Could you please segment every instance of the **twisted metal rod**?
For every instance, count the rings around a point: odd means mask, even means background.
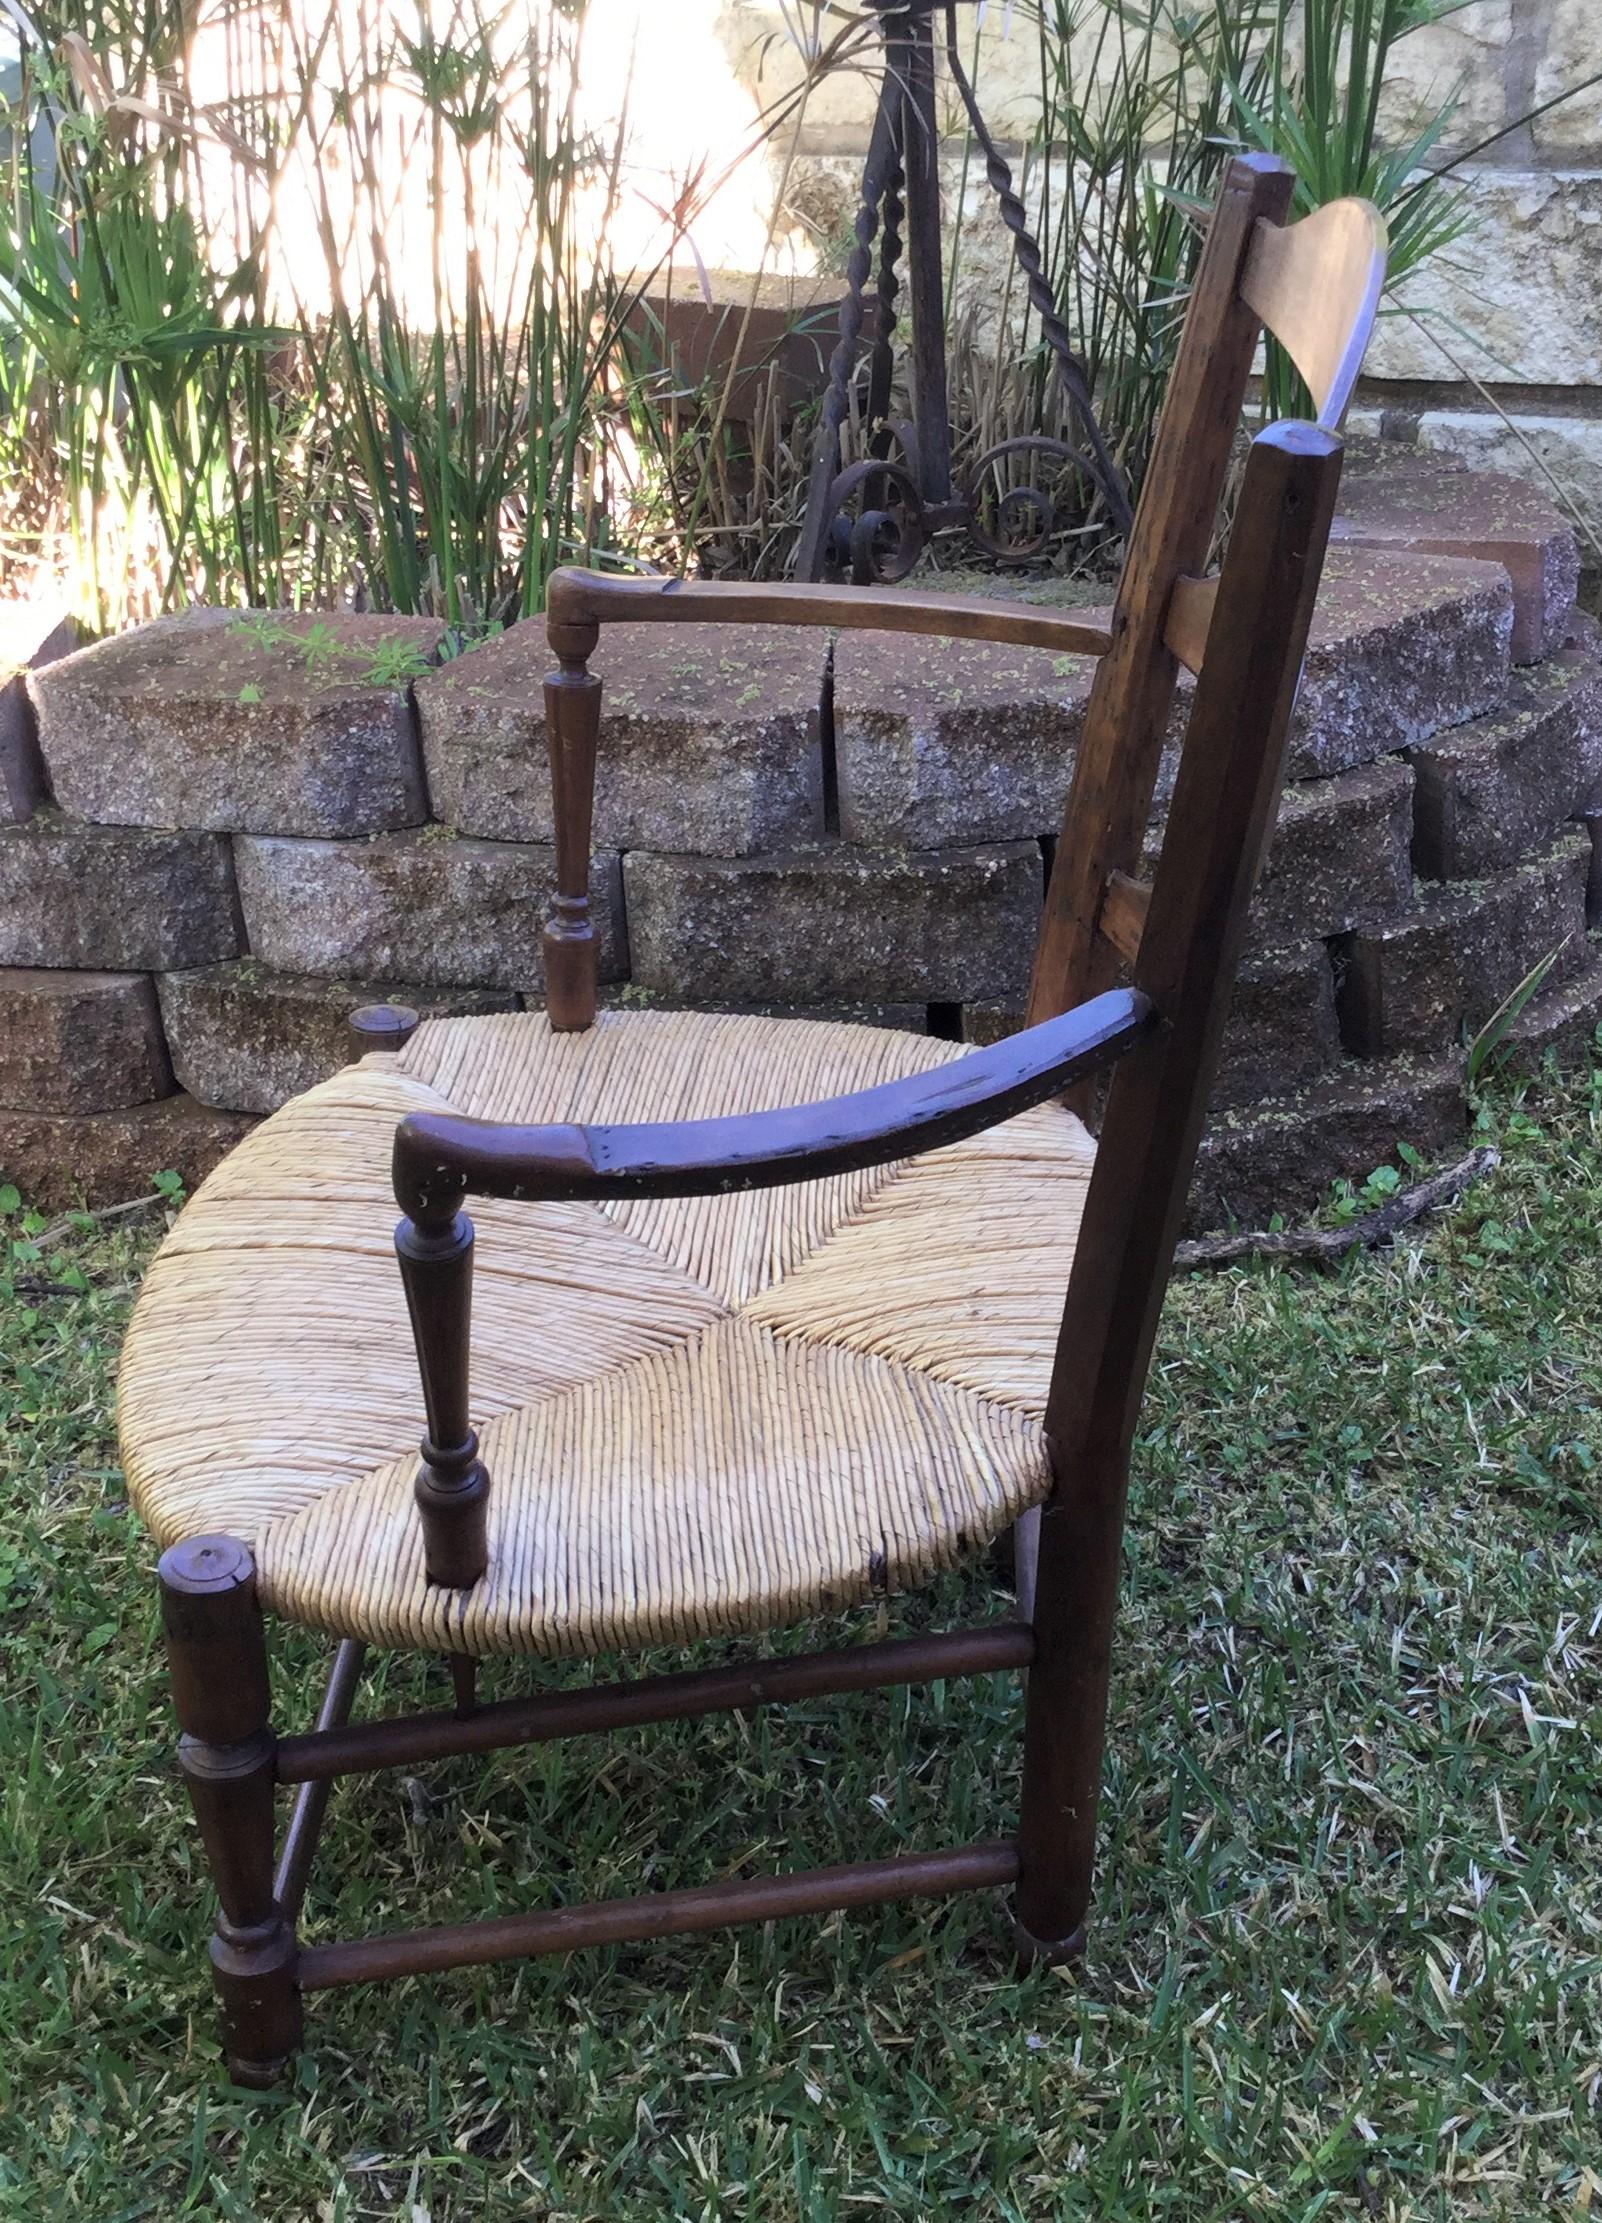
[[[899,260],[903,248],[906,90],[896,70],[887,65],[866,158],[835,348],[822,404],[796,569],[801,578],[819,578],[848,481],[853,492],[867,484],[862,466],[841,474],[841,441],[860,349],[876,235],[880,241],[875,334],[867,396],[872,452],[882,458],[889,452],[883,424],[890,405]],[[1085,367],[1075,352],[1045,273],[1043,259],[1007,162],[990,132],[958,50],[956,0],[944,0],[947,65],[969,121],[1053,362],[1084,442],[1083,450],[1045,439],[1003,443],[980,463],[1024,447],[1050,447],[1088,475],[1101,491],[1116,529],[1127,538],[1133,520],[1128,494],[1095,415]],[[895,40],[904,42],[907,23],[931,17],[943,0],[862,0],[877,21],[889,56],[893,22],[903,26]],[[904,482],[914,507],[898,520],[899,554],[921,544],[921,468],[910,454],[915,474]],[[860,575],[866,556],[860,533],[853,538],[853,570]],[[970,530],[997,555],[1008,552],[995,546],[970,514]],[[891,514],[874,512],[868,537],[877,548],[877,529]]]
[[[839,469],[840,433],[849,409],[850,386],[858,355],[865,312],[865,293],[872,271],[872,247],[879,228],[879,212],[892,162],[897,161],[893,119],[900,92],[888,76],[883,84],[863,175],[862,194],[854,224],[854,243],[845,274],[847,290],[839,311],[839,339],[833,351],[816,439],[805,521],[797,557],[797,574],[806,580],[820,577],[824,540],[830,525],[830,489]]]
[[[1040,250],[1029,227],[1026,205],[1016,190],[1010,168],[989,131],[959,53],[955,0],[946,0],[946,51],[948,68],[985,161],[987,179],[996,196],[1004,226],[1013,238],[1017,262],[1024,275],[1026,288],[1071,407],[1090,452],[1084,462],[1104,495],[1119,533],[1127,538],[1134,519],[1127,493],[1096,417],[1084,366],[1075,353],[1045,274]],[[903,6],[922,7],[926,0],[899,0]]]
[[[904,161],[897,133],[884,184],[880,229],[880,249],[875,331],[869,393],[869,420],[876,427],[889,416],[893,376],[893,342],[896,325],[899,288],[898,264],[903,250],[902,226],[905,213],[903,197]]]

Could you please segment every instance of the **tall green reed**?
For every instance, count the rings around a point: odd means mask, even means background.
[[[0,300],[9,314],[3,456],[12,488],[27,487],[37,503],[59,493],[59,525],[77,549],[92,617],[126,597],[126,580],[140,575],[147,595],[160,599],[162,562],[183,545],[202,591],[220,585],[229,564],[217,531],[231,509],[224,434],[238,357],[266,341],[240,318],[235,289],[212,268],[198,236],[195,212],[180,190],[183,133],[175,116],[154,127],[139,77],[120,67],[130,33],[159,62],[180,32],[177,11],[154,5],[137,19],[112,13],[98,54],[75,28],[21,48],[16,93],[6,110],[6,219],[0,226]]]
[[[771,573],[785,566],[806,476],[806,426],[765,404],[749,440],[733,436],[725,390],[662,401],[636,344],[645,274],[613,269],[609,244],[621,196],[626,118],[594,133],[581,114],[589,0],[215,0],[4,1],[23,37],[0,129],[0,560],[67,542],[82,616],[105,625],[195,597],[281,605],[356,598],[477,628],[536,610],[558,562],[649,558]],[[1427,169],[1453,110],[1450,98],[1396,144],[1382,136],[1379,94],[1395,44],[1453,3],[1449,0],[1024,0],[1013,37],[1037,39],[1040,123],[1020,167],[1055,295],[1082,352],[1124,472],[1139,488],[1193,273],[1202,211],[1232,146],[1274,147],[1298,167],[1300,206],[1363,190],[1388,211],[1398,277],[1455,236],[1462,206]],[[1013,270],[981,333],[966,310],[951,319],[958,455],[967,462],[1002,437],[1064,428],[1050,365]],[[802,84],[765,122],[804,121],[808,86],[833,69],[864,67],[872,24],[809,0],[790,29],[806,53]],[[698,204],[718,180],[691,176],[662,213],[661,256],[691,241]],[[1066,555],[1094,552],[1106,533],[1093,504],[1072,520]],[[1295,406],[1293,374],[1270,357],[1266,406]],[[963,298],[961,224],[952,227],[951,300]]]
[[[1345,193],[1362,193],[1377,201],[1392,227],[1391,285],[1457,235],[1466,220],[1460,194],[1428,167],[1456,109],[1452,91],[1400,138],[1385,139],[1379,94],[1397,42],[1450,10],[1457,0],[1034,0],[1041,119],[1024,158],[1023,189],[1037,217],[1051,285],[1086,366],[1120,464],[1136,489],[1143,478],[1199,252],[1201,218],[1229,153],[1245,146],[1283,153],[1298,171],[1297,208],[1303,213]],[[1049,411],[1050,364],[1020,288],[1009,277],[1003,302],[1003,376],[981,402],[1009,425],[1021,413]],[[1277,415],[1297,405],[1295,375],[1275,350],[1267,363],[1266,406]]]
[[[1345,194],[1371,199],[1386,217],[1389,236],[1386,292],[1393,295],[1422,262],[1461,237],[1471,220],[1464,193],[1433,167],[1459,102],[1455,89],[1395,137],[1382,135],[1382,98],[1395,48],[1402,39],[1451,13],[1460,0],[1303,0],[1295,16],[1281,0],[1268,27],[1263,65],[1247,85],[1232,75],[1228,83],[1232,120],[1244,145],[1286,157],[1297,173],[1294,213],[1305,214]],[[1264,386],[1270,415],[1291,415],[1305,407],[1305,390],[1281,348],[1270,348]]]
[[[534,611],[558,562],[607,554],[609,522],[598,496],[612,420],[618,339],[638,284],[612,269],[607,242],[619,197],[626,115],[597,137],[578,112],[588,0],[350,0],[312,11],[283,0],[232,0],[199,23],[190,0],[105,0],[88,18],[74,0],[46,0],[25,17],[19,65],[4,111],[5,205],[0,228],[0,466],[11,488],[9,540],[68,540],[83,616],[104,625],[193,597],[291,605],[350,596],[475,627]],[[693,195],[665,223],[658,252],[670,253],[695,215]]]

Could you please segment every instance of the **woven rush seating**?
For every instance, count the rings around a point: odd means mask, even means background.
[[[371,1056],[269,1118],[204,1184],[167,1241],[138,1304],[121,1368],[121,1429],[134,1503],[163,1545],[224,1530],[252,1546],[265,1606],[338,1636],[447,1651],[579,1654],[758,1629],[924,1582],[1007,1527],[1049,1487],[1040,1423],[1093,1146],[1074,1114],[1050,1104],[926,1156],[786,1188],[606,1205],[484,1203],[477,1212],[473,1377],[485,1460],[494,1476],[487,1575],[468,1592],[428,1584],[412,1490],[423,1404],[393,1252],[390,1151],[398,1119],[425,1109],[499,1120],[591,1122],[752,1112],[872,1086],[961,1057],[963,1046],[865,1026],[749,1016],[607,1011],[584,1033],[555,1034],[542,1014],[430,1021],[398,1056]]]

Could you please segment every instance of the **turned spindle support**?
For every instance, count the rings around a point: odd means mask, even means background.
[[[161,1606],[173,1702],[181,1733],[179,1759],[217,1892],[218,1909],[211,1954],[228,2069],[238,2083],[262,2089],[271,2084],[300,2043],[302,2024],[294,1928],[274,1897],[275,1740],[270,1725],[268,1673],[254,1562],[245,1544],[220,1534],[190,1539],[170,1547],[159,1563]]]
[[[603,682],[587,668],[599,637],[599,624],[592,619],[565,619],[554,601],[547,617],[547,633],[559,666],[544,682],[556,850],[556,888],[543,938],[548,1022],[554,1031],[579,1031],[594,1024],[597,1002],[598,952],[590,908],[589,887],[595,769]]]
[[[400,1222],[395,1240],[421,1374],[428,1425],[414,1490],[423,1528],[426,1575],[430,1583],[468,1589],[483,1575],[488,1561],[487,1522],[489,1476],[478,1454],[478,1439],[469,1422],[469,1362],[474,1231],[470,1218],[446,1204],[443,1210],[421,1210]]]

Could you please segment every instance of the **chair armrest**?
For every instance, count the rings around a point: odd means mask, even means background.
[[[720,582],[620,575],[564,567],[553,574],[547,585],[546,628],[557,665],[544,686],[552,780],[556,884],[544,940],[547,1012],[559,1031],[579,1031],[595,1022],[598,955],[589,894],[596,761],[600,736],[602,680],[589,666],[607,621],[732,623],[866,629],[1013,644],[1100,657],[1110,649],[1109,628],[1056,611],[978,598],[799,584]]]
[[[1005,642],[1100,657],[1111,645],[1108,626],[1071,613],[992,598],[793,583],[717,582],[596,572],[570,567],[555,571],[548,584],[546,614],[554,642],[565,628],[594,626],[610,622],[709,622],[824,626]]]
[[[412,1220],[436,1225],[452,1218],[463,1196],[483,1194],[516,1200],[600,1200],[709,1194],[805,1181],[915,1155],[1000,1123],[1110,1064],[1158,1024],[1154,1005],[1136,990],[1107,992],[1075,1010],[934,1070],[809,1105],[709,1120],[605,1126],[503,1124],[430,1113],[409,1115],[397,1130],[393,1160],[396,1199]]]

